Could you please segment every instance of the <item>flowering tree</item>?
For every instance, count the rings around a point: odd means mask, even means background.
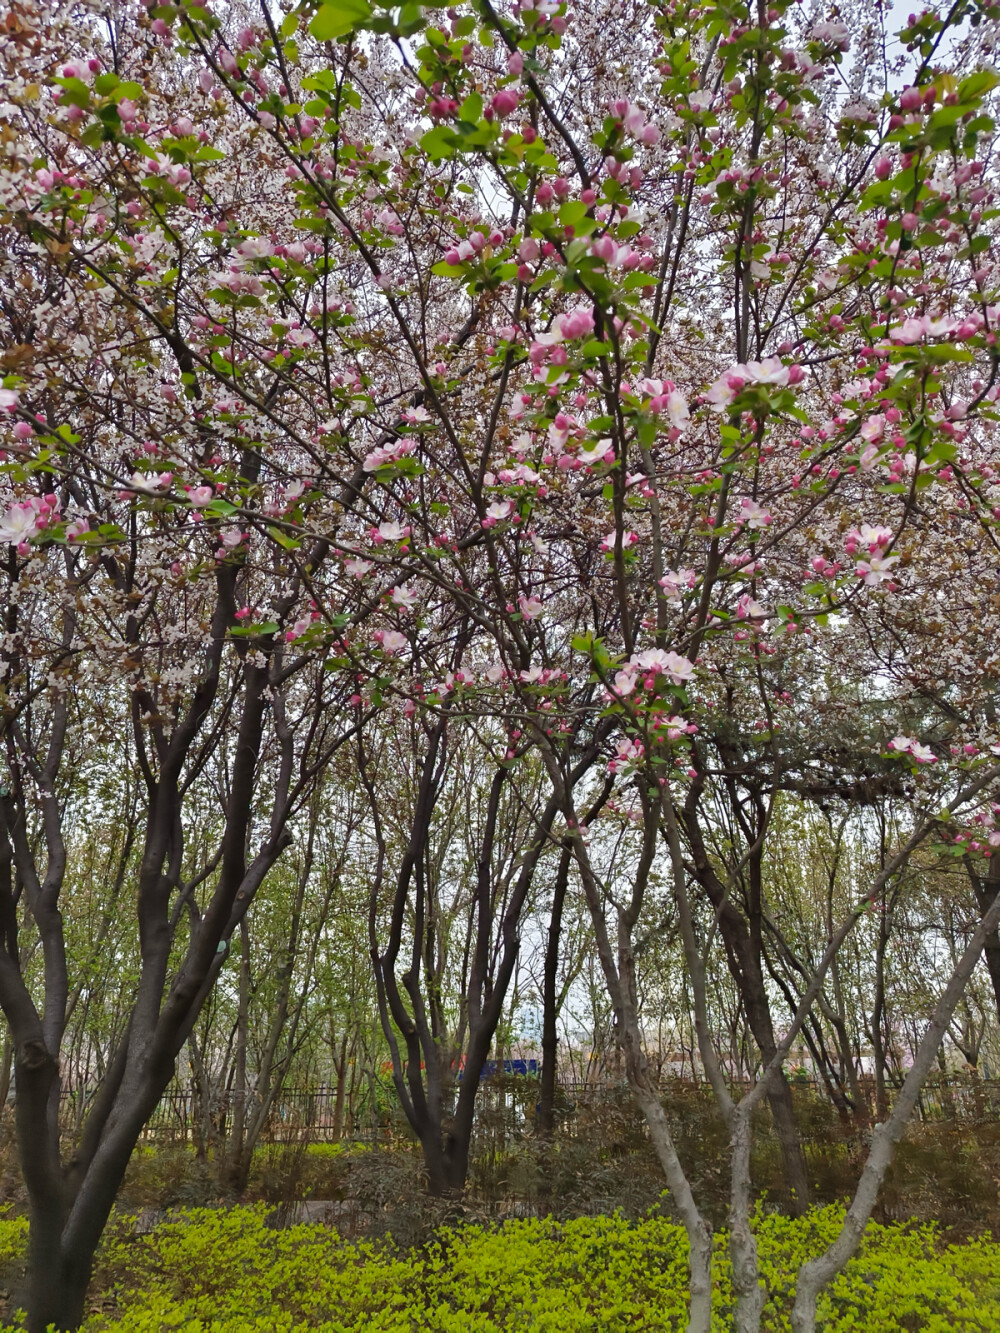
[[[463,718],[478,728],[496,780],[534,793],[523,876],[502,917],[499,977],[510,976],[531,869],[547,844],[573,850],[629,1072],[691,1242],[691,1329],[708,1328],[710,1243],[646,1067],[636,1001],[634,938],[654,865],[668,864],[700,1023],[701,1055],[734,1133],[732,1247],[742,1329],[756,1327],[762,1302],[749,1223],[749,1110],[766,1095],[779,1125],[789,1185],[801,1203],[807,1187],[780,1067],[842,941],[919,844],[932,838],[979,863],[998,841],[991,806],[995,641],[953,565],[980,573],[996,542],[993,425],[997,385],[990,48],[995,11],[980,0],[922,11],[894,42],[877,4],[844,21],[801,15],[794,4],[619,5],[614,24],[599,7],[542,0],[499,9],[486,0],[448,9],[331,0],[290,13],[156,5],[102,25],[87,7],[13,9],[2,39],[8,101],[4,113],[6,503],[0,525],[9,560],[5,738],[12,785],[6,828],[59,995],[58,832],[51,796],[70,732],[68,682],[96,675],[79,706],[101,712],[112,694],[131,719],[150,812],[139,901],[150,962],[122,1059],[120,1088],[143,1093],[93,1130],[96,1203],[82,1232],[50,1166],[32,1187],[35,1263],[59,1234],[69,1297],[35,1292],[33,1326],[76,1321],[92,1251],[132,1143],[217,969],[216,952],[276,854],[306,783],[335,744],[379,713],[418,721],[425,766],[396,883],[390,946],[374,953],[388,1025],[404,1035],[395,1081],[417,1107],[425,1093],[416,1064],[435,1034],[414,1029],[418,978],[405,1004],[394,971],[400,950],[421,940],[408,898],[430,825],[441,736]],[[781,791],[861,799],[876,782],[908,805],[909,830],[828,940],[780,1041],[762,967],[763,857]],[[704,944],[719,930],[765,1069],[748,1100],[734,1105],[704,1024]],[[15,978],[0,997],[16,1039],[19,1098],[40,1067],[38,1106],[51,1106],[60,1033],[58,998],[40,1020]],[[217,762],[226,773],[226,830],[217,864],[184,869],[182,799]],[[190,925],[190,962],[164,992],[171,935],[203,884],[214,886]],[[612,892],[602,829],[619,829],[634,858],[628,892]],[[263,859],[245,862],[252,796],[275,794]],[[835,1256],[805,1277],[799,1323],[867,1215],[863,1199]],[[31,818],[44,825],[48,863],[31,871],[24,833]],[[953,1004],[979,954],[971,945],[941,1003]],[[503,874],[486,830],[482,893]],[[877,1187],[896,1129],[885,1134],[864,1188]],[[499,1015],[485,1009],[472,1052],[485,1054]],[[495,945],[494,921],[478,917],[482,949]],[[512,776],[534,764],[544,785]]]

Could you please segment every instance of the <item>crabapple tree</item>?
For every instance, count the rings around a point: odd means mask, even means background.
[[[636,998],[635,936],[657,866],[668,870],[694,997],[701,1058],[733,1133],[731,1240],[740,1329],[758,1327],[762,1297],[749,1218],[749,1111],[766,1096],[777,1127],[791,1201],[803,1207],[808,1186],[782,1064],[849,932],[923,842],[983,864],[994,846],[996,607],[969,613],[996,551],[996,248],[991,52],[997,11],[983,0],[927,7],[896,35],[876,2],[843,20],[736,0],[603,6],[542,0],[443,6],[334,0],[294,8],[168,4],[106,16],[98,5],[35,6],[24,0],[5,23],[3,136],[5,504],[0,522],[10,594],[4,645],[7,843],[46,955],[46,1004],[39,1014],[7,948],[0,997],[15,1037],[23,1160],[36,1120],[21,1085],[51,1107],[61,1029],[60,843],[53,787],[89,717],[129,717],[149,805],[138,900],[144,956],[134,1015],[100,1114],[64,1184],[51,1129],[46,1170],[30,1177],[34,1256],[59,1252],[65,1279],[36,1286],[32,1326],[78,1322],[90,1259],[131,1146],[218,968],[219,949],[283,844],[308,786],[337,744],[356,739],[360,775],[387,720],[413,727],[420,780],[394,863],[370,786],[378,858],[373,902],[392,893],[389,940],[371,947],[399,1097],[426,1130],[427,1168],[449,1150],[439,1087],[444,1027],[424,1011],[420,972],[429,942],[424,865],[452,729],[475,727],[493,783],[477,856],[473,1060],[487,1053],[519,942],[519,923],[538,858],[569,848],[591,917],[626,1067],[690,1241],[691,1329],[709,1328],[711,1235],[682,1169],[647,1065]],[[902,833],[822,945],[794,1013],[777,1022],[766,976],[766,859],[782,794],[862,806],[875,789],[900,803]],[[755,1088],[735,1104],[707,1030],[704,952],[717,933],[761,1061]],[[225,772],[226,829],[216,862],[185,865],[183,803],[198,782]],[[860,1233],[900,1126],[890,1121],[836,1252],[804,1277],[799,1322]],[[499,801],[509,791],[525,802],[520,850],[496,841]],[[246,853],[260,795],[272,809],[256,861]],[[461,1145],[431,1183],[459,1189],[466,1170]],[[975,954],[962,955],[940,1004],[955,1004]],[[169,983],[167,960],[178,929],[189,952]],[[31,822],[43,830],[44,866],[31,860]],[[474,1080],[456,1114],[471,1125]],[[940,1010],[914,1070],[933,1050]]]

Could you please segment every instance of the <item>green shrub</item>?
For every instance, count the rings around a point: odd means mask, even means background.
[[[314,1225],[269,1230],[262,1207],[182,1212],[147,1235],[135,1236],[122,1220],[103,1248],[98,1276],[105,1313],[91,1315],[86,1333],[270,1333],[283,1330],[389,1333],[622,1333],[626,1330],[682,1330],[685,1320],[685,1239],[680,1227],[658,1215],[633,1223],[619,1216],[511,1221],[495,1229],[467,1226],[440,1230],[431,1244],[402,1256],[387,1243],[345,1243],[326,1227]],[[819,1300],[818,1325],[828,1333],[993,1332],[1000,1327],[1000,1246],[987,1239],[944,1247],[932,1226],[871,1225],[857,1255]],[[832,1205],[796,1220],[777,1214],[757,1215],[756,1228],[761,1270],[770,1291],[762,1325],[766,1333],[785,1333],[796,1269],[835,1236],[843,1213]],[[717,1235],[712,1328],[731,1328],[732,1303],[725,1237]],[[25,1238],[24,1222],[0,1219],[0,1256],[15,1257]]]
[[[26,1218],[8,1215],[0,1216],[0,1268],[22,1260],[27,1244],[28,1223]]]

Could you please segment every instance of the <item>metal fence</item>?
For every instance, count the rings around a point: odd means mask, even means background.
[[[341,1139],[372,1141],[395,1139],[406,1131],[391,1085],[378,1084],[378,1097],[359,1108],[345,1106],[334,1085],[320,1084],[310,1088],[286,1088],[274,1099],[259,1139],[265,1143],[331,1142]],[[144,1140],[189,1142],[201,1139],[224,1140],[233,1122],[233,1094],[219,1094],[207,1101],[192,1089],[174,1088],[165,1093],[143,1130]],[[477,1134],[481,1139],[503,1141],[524,1132],[533,1121],[539,1093],[538,1080],[532,1076],[504,1075],[485,1079],[481,1085],[477,1113]],[[922,1121],[1000,1122],[1000,1079],[955,1078],[930,1081],[921,1093],[916,1115]],[[571,1082],[557,1086],[556,1121],[558,1131],[572,1136],[580,1111],[632,1105],[627,1084],[615,1081]],[[69,1136],[78,1131],[99,1085],[63,1089],[60,1120]],[[707,1084],[671,1077],[661,1087],[667,1107],[680,1101],[704,1102],[706,1110],[713,1104]],[[793,1100],[817,1098],[829,1102],[824,1086],[813,1079],[792,1079]],[[876,1119],[875,1084],[866,1080],[860,1088],[867,1105],[853,1108],[859,1119]],[[248,1117],[256,1114],[259,1107],[249,1096],[245,1104]],[[745,1091],[749,1084],[734,1081],[733,1093]],[[886,1088],[890,1105],[898,1089]]]

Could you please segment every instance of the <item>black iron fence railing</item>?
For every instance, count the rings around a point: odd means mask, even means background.
[[[392,1139],[406,1133],[390,1087],[379,1084],[377,1096],[369,1096],[362,1105],[347,1105],[335,1085],[319,1084],[310,1088],[285,1088],[269,1106],[259,1137],[261,1143],[332,1142],[342,1139],[372,1141]],[[231,1091],[206,1098],[191,1089],[173,1088],[164,1095],[143,1130],[144,1140],[225,1141],[234,1122],[235,1099]],[[957,1077],[928,1082],[921,1094],[917,1114],[922,1121],[1000,1122],[1000,1079]],[[509,1073],[488,1078],[482,1083],[476,1132],[481,1136],[506,1138],[531,1129],[540,1090],[536,1077]],[[558,1132],[572,1135],[580,1113],[631,1102],[625,1083],[604,1080],[591,1082],[567,1081],[557,1086],[555,1120]],[[83,1123],[89,1103],[98,1090],[96,1085],[64,1088],[61,1103],[61,1118],[65,1133],[73,1135]],[[705,1083],[670,1077],[661,1086],[668,1109],[686,1104],[711,1106],[711,1095]],[[862,1106],[846,1099],[845,1110],[856,1122],[878,1119],[878,1101],[874,1081],[864,1080],[860,1086]],[[793,1095],[829,1102],[827,1087],[814,1079],[792,1079]],[[244,1114],[249,1120],[259,1114],[259,1104],[249,1092],[244,1098]],[[888,1086],[883,1093],[890,1106],[897,1090]],[[733,1092],[747,1090],[747,1082],[733,1081]]]

